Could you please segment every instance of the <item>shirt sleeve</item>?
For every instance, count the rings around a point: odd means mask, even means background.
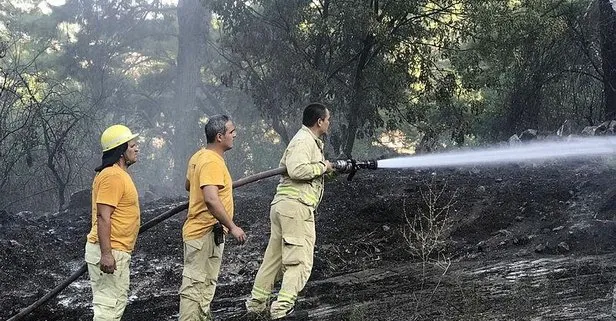
[[[103,175],[100,180],[95,198],[97,204],[103,204],[112,206],[116,208],[120,201],[124,192],[124,185],[121,178],[116,175]]]
[[[186,179],[189,180],[191,179],[191,175],[194,170],[195,166],[196,165],[190,162],[189,162],[187,166]]]
[[[285,161],[288,175],[291,179],[300,180],[310,180],[320,176],[325,172],[326,168],[325,164],[322,162],[312,162],[308,144],[310,142],[304,139],[300,139],[288,145]]]
[[[224,170],[223,165],[218,162],[207,162],[200,166],[199,175],[199,185],[201,188],[208,185],[214,185],[222,189],[225,185],[224,174]]]

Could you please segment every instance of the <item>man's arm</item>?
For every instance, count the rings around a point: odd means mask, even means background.
[[[246,240],[246,236],[243,230],[239,227],[228,217],[225,209],[219,197],[218,193],[219,189],[218,186],[212,185],[206,185],[201,188],[204,198],[205,203],[210,213],[222,224],[229,229],[229,233],[233,235],[240,244],[243,244]]]
[[[105,204],[97,203],[97,234],[101,253],[100,266],[101,271],[108,273],[113,273],[116,268],[116,263],[112,254],[111,243],[111,216],[115,208],[112,206]]]
[[[300,140],[295,142],[287,148],[285,164],[287,169],[287,173],[291,179],[298,180],[311,180],[324,174],[327,172],[332,170],[331,164],[326,160],[322,162],[312,162],[307,146],[305,141]]]

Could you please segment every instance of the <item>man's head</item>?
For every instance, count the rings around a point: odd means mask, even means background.
[[[117,124],[109,127],[101,134],[101,144],[103,152],[101,165],[94,170],[99,172],[103,169],[117,163],[121,163],[127,167],[133,164],[137,161],[138,148],[137,139],[138,134],[133,134],[127,126]]]
[[[219,145],[222,149],[224,151],[231,149],[233,146],[233,142],[236,135],[235,127],[230,117],[226,115],[215,115],[209,118],[205,126],[205,133],[208,146],[209,145]]]
[[[313,103],[305,107],[303,114],[303,119],[302,124],[309,128],[319,136],[327,133],[329,128],[330,120],[330,113],[328,109],[322,104],[318,103]]]

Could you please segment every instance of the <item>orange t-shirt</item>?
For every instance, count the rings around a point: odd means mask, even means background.
[[[232,179],[223,158],[215,152],[204,148],[196,152],[189,160],[187,172],[187,179],[190,183],[188,212],[186,221],[183,226],[183,240],[193,240],[201,237],[211,230],[212,226],[217,223],[215,217],[209,212],[205,203],[202,188],[207,185],[213,185],[218,186],[218,194],[228,216],[233,219],[234,207],[232,192]]]
[[[138,198],[138,193],[130,175],[124,170],[116,164],[104,169],[95,176],[92,186],[92,225],[91,230],[87,237],[88,242],[93,243],[98,243],[97,226],[97,204],[105,204],[115,208],[111,215],[111,248],[113,249],[130,253],[134,248],[139,230],[140,222],[140,210]]]

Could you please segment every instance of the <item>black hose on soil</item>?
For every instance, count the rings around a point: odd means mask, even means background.
[[[35,302],[7,320],[8,321],[15,321],[19,320],[55,296],[86,272],[87,268],[86,262],[80,266],[80,268],[64,281],[49,292],[44,296]],[[152,227],[176,214],[180,213],[188,208],[188,203],[185,202],[169,210],[164,213],[157,216],[144,224],[140,227],[139,234],[143,233]],[[233,182],[233,187],[235,188],[266,178],[282,174],[287,170],[282,167],[251,175]]]

